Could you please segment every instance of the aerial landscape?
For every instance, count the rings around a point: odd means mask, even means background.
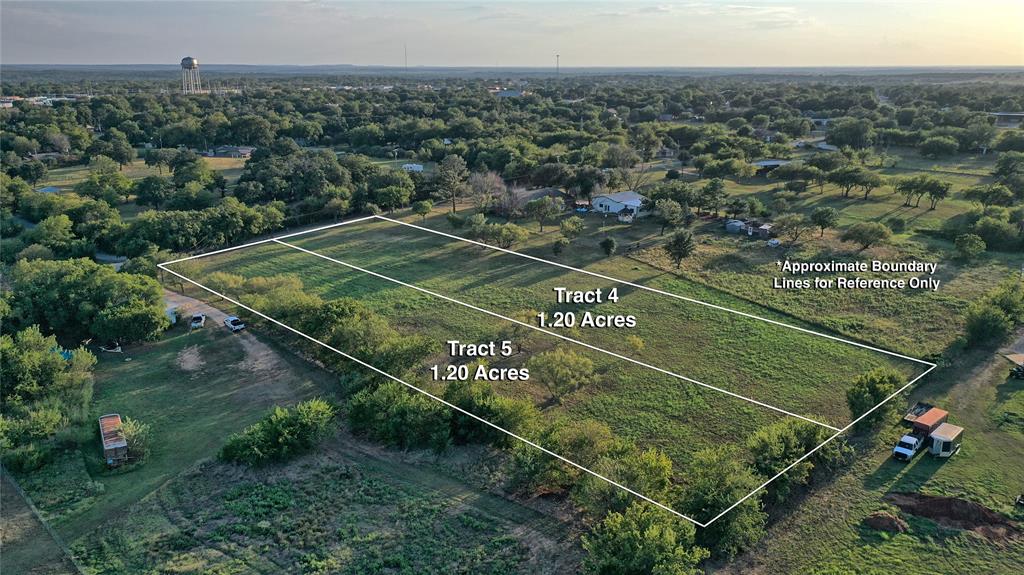
[[[96,2],[4,0],[0,19],[0,572],[16,574],[564,574],[606,575],[789,574],[1018,574],[1024,571],[1024,6],[1009,1],[871,2],[431,2]]]

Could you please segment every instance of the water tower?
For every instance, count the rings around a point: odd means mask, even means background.
[[[186,57],[181,60],[182,78],[182,94],[197,94],[202,92],[201,81],[200,81],[198,60],[193,57]]]

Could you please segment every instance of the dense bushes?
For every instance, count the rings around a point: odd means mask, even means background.
[[[622,513],[614,512],[605,517],[593,531],[582,538],[583,546],[587,553],[584,563],[584,572],[597,575],[695,575],[705,572],[696,566],[710,555],[704,548],[694,546],[695,526],[645,502],[635,502]]]
[[[439,452],[447,448],[450,441],[450,410],[434,400],[415,392],[396,382],[388,381],[373,388],[363,389],[352,398],[349,408],[348,419],[353,432],[366,435],[376,440],[401,448],[429,448]]]
[[[312,399],[298,404],[293,409],[277,407],[262,420],[250,426],[240,433],[231,436],[220,452],[220,458],[229,462],[256,465],[284,461],[307,452],[315,446],[329,430],[331,422],[335,415],[335,408],[322,399]]]
[[[112,267],[102,265],[86,259],[52,261],[47,260],[21,261],[14,266],[11,275],[12,291],[10,323],[22,327],[37,324],[44,330],[58,333],[69,339],[84,339],[94,336],[102,341],[115,340],[126,342],[154,339],[169,325],[164,310],[161,288],[154,278],[145,276],[116,272]]]
[[[852,418],[857,419],[882,402],[898,389],[904,378],[899,372],[886,368],[879,368],[860,375],[854,381],[846,393],[848,406],[850,410]],[[858,422],[854,429],[861,430],[867,430],[884,420],[894,409],[893,403],[889,402],[870,413]]]
[[[37,326],[32,326],[12,335],[0,335],[0,434],[0,450],[4,451],[4,461],[22,470],[37,467],[43,463],[48,449],[45,442],[70,422],[85,418],[92,395],[92,370],[97,358],[83,348],[67,351],[59,346],[54,336],[44,337]]]
[[[966,337],[969,345],[976,345],[1004,338],[1018,325],[1024,322],[1024,284],[1011,278],[1003,283],[995,290],[983,299],[974,303],[968,308],[966,316]]]

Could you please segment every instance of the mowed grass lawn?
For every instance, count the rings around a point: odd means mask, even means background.
[[[227,437],[259,419],[275,404],[287,405],[330,390],[333,378],[286,353],[275,363],[259,365],[267,371],[255,371],[245,366],[259,360],[260,349],[214,324],[190,334],[185,327],[174,328],[159,342],[129,347],[124,354],[100,354],[90,420],[72,432],[66,448],[59,452],[54,462],[39,470],[18,478],[50,523],[70,542],[121,514],[129,506],[147,497],[197,461],[215,456]],[[105,469],[95,419],[105,413],[119,413],[152,426],[152,453],[146,462],[125,472]]]

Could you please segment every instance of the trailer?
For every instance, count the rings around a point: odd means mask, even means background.
[[[918,417],[919,417],[935,406],[931,404],[922,402],[917,402],[906,414],[903,418],[903,423],[911,427]]]
[[[930,437],[931,441],[930,454],[936,457],[947,458],[958,452],[961,446],[964,428],[947,423],[942,423],[931,433]]]
[[[945,423],[949,415],[947,411],[934,407],[932,407],[916,418],[912,425],[912,432],[927,437],[937,428],[941,425]]]
[[[917,453],[924,449],[930,449],[932,444],[931,434],[938,428],[943,425],[948,417],[948,412],[927,404],[919,404],[904,417],[904,421],[910,421],[912,426],[911,432],[901,437],[893,448],[892,453],[894,458],[908,463]]]
[[[115,413],[104,415],[99,418],[99,424],[103,449],[103,455],[108,467],[116,467],[125,463],[128,461],[128,447],[122,426],[122,421],[120,415]]]

